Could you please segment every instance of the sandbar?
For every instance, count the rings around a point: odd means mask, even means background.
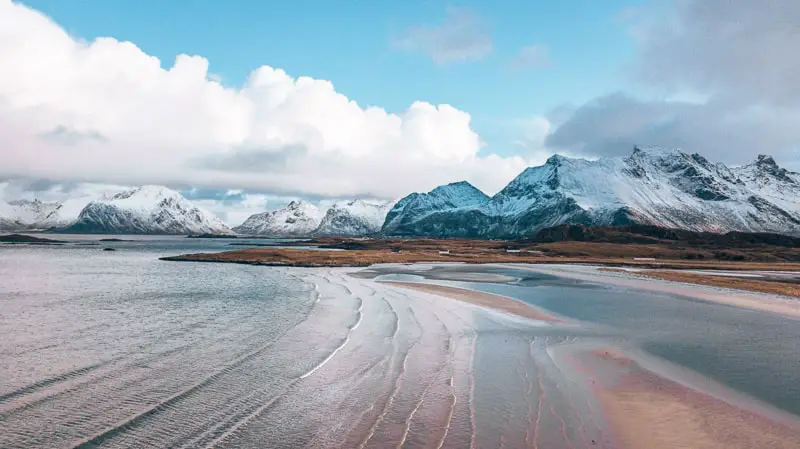
[[[604,358],[629,372],[620,383],[609,388],[595,388],[595,392],[608,413],[617,438],[624,447],[661,449],[688,448],[694,449],[755,448],[787,449],[800,447],[800,429],[730,404],[713,396],[691,389],[641,368],[633,361],[622,356],[617,355]]]
[[[480,306],[497,310],[533,320],[549,322],[564,322],[561,318],[555,316],[539,310],[525,303],[509,297],[461,288],[423,283],[392,281],[377,281],[383,284],[419,291],[465,302]]]

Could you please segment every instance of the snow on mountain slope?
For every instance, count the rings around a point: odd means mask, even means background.
[[[642,149],[636,148],[630,156],[623,158],[604,158],[592,161],[554,156],[541,166],[528,168],[497,194],[482,204],[454,209],[447,208],[425,216],[400,228],[397,233],[442,236],[499,237],[515,237],[533,235],[539,229],[564,223],[594,225],[620,225],[639,223],[692,230],[719,232],[734,230],[800,234],[800,215],[795,208],[786,206],[793,201],[780,196],[794,191],[791,183],[766,182],[759,173],[757,181],[744,181],[724,165],[710,162],[698,154],[690,155],[679,151],[656,148]],[[760,183],[771,186],[760,191],[752,187]],[[781,169],[776,169],[780,180]],[[790,173],[786,179],[794,179]]]
[[[4,201],[0,201],[0,231],[10,231],[19,230],[19,224],[16,218],[16,211],[11,205]]]
[[[221,234],[231,233],[230,229],[218,218],[212,214],[195,206],[176,192],[165,187],[157,186],[142,186],[93,201],[82,210],[76,222],[61,230],[65,232],[86,233],[121,233],[144,234],[200,234],[204,233]]]
[[[452,210],[464,207],[479,205],[488,201],[489,197],[469,183],[463,181],[440,186],[427,193],[413,193],[399,200],[388,213],[382,228],[383,233],[390,235],[401,233],[412,223],[443,210]]]
[[[753,163],[732,170],[747,187],[772,203],[791,213],[800,214],[800,173],[792,172],[779,167],[772,157],[765,155],[759,155]]]
[[[58,210],[60,207],[60,203],[54,202],[44,202],[36,200],[19,200],[6,202],[0,209],[0,214],[3,218],[2,228],[9,230],[18,230],[41,229],[50,227],[56,225],[59,217]]]
[[[251,215],[244,223],[232,229],[237,233],[249,235],[260,235],[274,237],[293,237],[308,236],[319,227],[325,213],[316,206],[306,201],[292,201],[285,207],[277,210]]]
[[[312,234],[322,236],[363,236],[379,232],[387,214],[395,202],[369,202],[361,200],[353,200],[351,201],[335,203],[326,213],[319,226]]]
[[[91,199],[87,198],[77,198],[59,202],[44,202],[37,199],[29,200],[0,201],[0,230],[13,231],[44,229],[67,226],[76,220],[80,211]]]

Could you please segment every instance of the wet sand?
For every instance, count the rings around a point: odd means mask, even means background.
[[[790,449],[800,447],[800,430],[728,403],[710,395],[694,390],[645,370],[628,358],[618,355],[610,357],[601,357],[608,363],[614,364],[628,372],[615,386],[593,388],[606,409],[621,444],[625,447],[661,449],[685,448],[689,449],[760,448]]]
[[[562,319],[551,314],[538,310],[527,304],[508,297],[460,288],[440,285],[409,282],[389,281],[378,281],[381,283],[407,289],[415,290],[465,302],[488,308],[539,321],[552,322],[562,322]]]
[[[763,408],[763,403],[748,398],[744,401],[734,392],[724,387],[713,394],[689,381],[685,384],[675,381],[674,373],[662,372],[660,368],[648,365],[645,369],[638,362],[616,350],[570,350],[576,364],[582,367],[579,377],[601,406],[612,435],[610,446],[598,441],[599,447],[662,449],[684,448],[688,449],[759,448],[787,449],[800,447],[800,423],[792,416],[788,420]],[[420,291],[458,300],[536,320],[556,322],[560,319],[508,297],[447,286],[409,282],[383,282],[393,286]],[[686,284],[685,288],[694,290],[690,296],[713,301],[720,296],[700,286]],[[632,278],[613,279],[614,283],[641,288],[650,281]],[[652,285],[647,290],[676,293],[670,286],[657,286],[655,290]],[[581,271],[573,275],[588,280],[596,281],[598,276],[592,276]],[[784,312],[777,308],[758,308],[762,310]],[[740,305],[729,297],[725,304]],[[595,446],[595,442],[590,441],[587,447]]]
[[[800,318],[800,300],[782,296],[694,284],[641,277],[634,272],[620,271],[609,271],[603,267],[596,266],[514,264],[505,266],[517,269],[522,269],[544,274],[591,282],[603,283],[655,292],[673,294],[733,306],[779,314],[790,317]]]

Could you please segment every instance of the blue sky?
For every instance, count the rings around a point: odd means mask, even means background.
[[[309,76],[332,81],[337,90],[362,105],[378,105],[392,112],[402,111],[415,100],[450,104],[471,114],[473,127],[487,144],[485,150],[505,155],[515,151],[513,144],[516,122],[531,116],[542,115],[561,105],[579,105],[594,97],[625,88],[632,83],[625,70],[635,53],[635,44],[622,17],[624,12],[643,3],[635,0],[570,0],[441,2],[424,0],[359,2],[351,1],[334,2],[322,0],[276,1],[241,0],[222,3],[209,1],[105,0],[27,0],[23,3],[44,13],[73,35],[88,40],[105,36],[130,41],[169,67],[179,53],[202,55],[210,61],[210,72],[220,76],[225,85],[240,86],[252,70],[264,64],[283,69],[293,76]],[[407,51],[396,44],[410,28],[446,25],[448,7],[474,18],[478,29],[491,38],[492,51],[474,60],[439,64],[422,51]],[[513,61],[521,49],[532,44],[546,47],[546,65],[526,68],[515,67]]]
[[[771,154],[782,167],[800,170],[800,84],[797,74],[800,69],[800,1],[772,0],[764,7],[759,1],[688,0],[386,1],[300,1],[0,0],[0,132],[5,150],[0,179],[19,180],[19,188],[44,185],[86,185],[90,194],[109,185],[126,186],[156,184],[176,188],[208,201],[239,200],[249,208],[263,209],[263,200],[370,198],[390,200],[463,179],[492,195],[529,166],[541,164],[554,153],[575,157],[627,156],[634,145],[676,148],[731,165],[749,163],[760,153]]]

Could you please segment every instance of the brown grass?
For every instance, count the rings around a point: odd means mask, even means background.
[[[691,273],[669,270],[645,270],[630,274],[651,278],[671,281],[727,288],[787,296],[800,297],[800,284],[793,282],[789,282],[778,280],[767,280],[751,278],[740,278],[724,276],[707,275],[696,273]],[[615,269],[601,268],[601,270],[610,271]]]
[[[800,271],[800,262],[738,262],[714,260],[693,260],[681,259],[670,252],[673,258],[658,258],[654,261],[636,261],[633,257],[653,257],[658,252],[654,245],[631,245],[599,243],[574,242],[547,244],[551,249],[545,252],[529,249],[516,253],[505,253],[505,242],[461,240],[427,240],[421,241],[411,240],[398,242],[388,241],[377,241],[367,244],[368,248],[338,251],[326,251],[286,248],[270,248],[264,247],[215,253],[192,254],[162,258],[166,260],[301,266],[313,267],[324,266],[366,266],[379,263],[456,262],[475,263],[572,263],[595,264],[611,266],[630,266],[648,268],[753,270]],[[439,249],[448,249],[450,254],[439,254]],[[563,255],[577,252],[575,248],[580,248],[580,255]],[[400,252],[392,252],[391,247],[400,248]]]

